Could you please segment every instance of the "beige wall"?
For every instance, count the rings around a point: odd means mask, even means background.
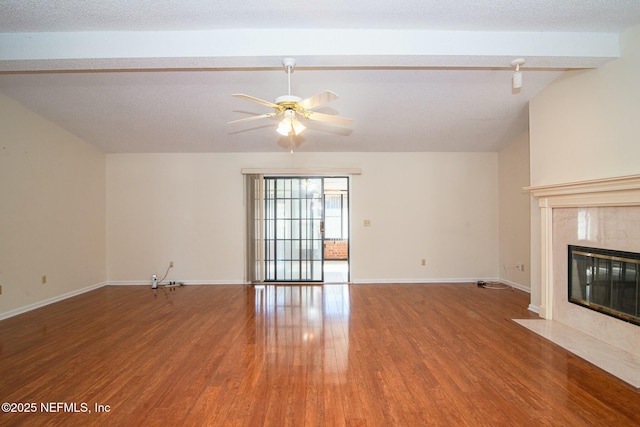
[[[522,188],[529,186],[529,142],[528,133],[524,133],[513,143],[499,152],[499,267],[501,280],[523,289],[530,289],[530,194]],[[525,267],[520,270],[516,269],[516,264],[521,264]]]
[[[531,178],[531,186],[578,181],[636,174],[640,173],[640,145],[638,137],[640,132],[640,53],[640,26],[628,30],[621,35],[621,58],[610,62],[597,70],[567,72],[530,102]]]
[[[640,174],[640,81],[640,25],[621,33],[621,57],[596,70],[568,72],[530,102],[530,126],[531,186],[564,183],[601,178]],[[539,276],[538,271],[540,264],[540,218],[537,206],[532,206],[531,233],[532,294],[531,305],[540,306]]]
[[[352,227],[351,242],[352,280],[358,282],[407,282],[490,279],[498,277],[498,213],[498,174],[497,153],[278,153],[230,154],[111,154],[107,156],[107,243],[108,277],[111,282],[148,282],[152,274],[163,275],[171,260],[176,264],[166,279],[206,283],[243,283],[244,226],[241,168],[361,168],[363,174],[352,177],[351,212]],[[364,227],[363,219],[371,220],[371,227]],[[420,266],[423,258],[427,260],[427,266]]]
[[[0,297],[0,318],[100,285],[106,281],[105,205],[106,191],[105,155],[57,126],[28,110],[13,100],[0,94],[0,197],[0,283],[2,290]],[[47,284],[40,283],[43,275],[47,275]]]
[[[168,268],[170,261],[174,261],[174,268],[166,280],[185,280],[203,283],[241,283],[243,279],[244,233],[243,189],[240,169],[233,156],[218,156],[211,154],[109,154],[107,158],[107,219],[108,241],[107,245],[108,277],[111,282],[149,282],[152,274],[157,274],[160,280]]]

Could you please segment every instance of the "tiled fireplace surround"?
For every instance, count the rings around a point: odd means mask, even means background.
[[[608,344],[640,357],[640,327],[568,302],[567,297],[568,276],[567,245],[571,244],[640,253],[640,175],[564,184],[528,188],[539,201],[541,233],[541,304],[539,308],[540,316],[582,332]]]

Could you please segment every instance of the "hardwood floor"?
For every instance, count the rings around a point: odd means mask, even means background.
[[[574,426],[595,425],[640,425],[640,392],[514,322],[510,319],[536,317],[527,310],[529,295],[519,291],[499,291],[479,288],[473,284],[440,284],[418,285],[386,285],[264,286],[190,286],[154,292],[146,287],[106,287],[0,322],[0,401],[36,405],[34,413],[0,413],[0,425],[93,425],[334,426],[502,425],[517,426],[542,425]],[[96,404],[104,410],[96,413]]]

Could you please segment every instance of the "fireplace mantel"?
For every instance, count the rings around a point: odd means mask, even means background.
[[[525,189],[539,200],[540,214],[540,230],[541,234],[540,247],[540,286],[541,304],[539,308],[539,315],[546,319],[553,319],[553,209],[573,207],[640,206],[640,175],[618,177],[569,183],[526,187]]]

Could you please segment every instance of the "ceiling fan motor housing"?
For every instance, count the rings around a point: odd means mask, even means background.
[[[303,100],[300,97],[292,95],[284,95],[277,98],[274,103],[280,106],[284,110],[289,110],[287,109],[298,111],[302,111],[303,109],[299,103]]]

